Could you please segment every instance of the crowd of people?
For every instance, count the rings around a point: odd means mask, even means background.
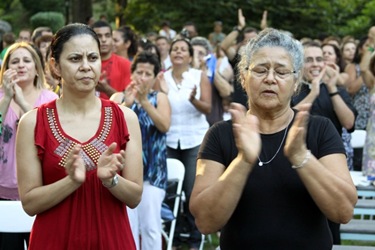
[[[199,249],[203,234],[217,233],[220,237],[220,249],[301,249],[331,249],[333,244],[340,244],[340,224],[351,220],[357,194],[348,170],[362,171],[371,180],[375,180],[375,114],[375,25],[362,38],[346,37],[306,38],[296,39],[291,32],[267,27],[267,10],[263,14],[259,30],[248,26],[240,8],[236,16],[237,24],[227,35],[220,20],[214,20],[212,33],[201,35],[191,20],[175,31],[169,21],[164,21],[158,31],[142,33],[128,25],[115,28],[103,18],[97,21],[89,17],[87,24],[69,24],[54,32],[48,27],[20,30],[17,37],[13,33],[3,34],[0,58],[0,200],[21,200],[25,211],[37,217],[30,234],[0,233],[0,250],[23,249],[25,240],[31,249],[115,249],[162,250],[161,210],[166,194],[168,176],[166,158],[177,158],[186,167],[183,188],[185,198],[178,219],[172,249],[181,249],[184,244],[191,250]],[[350,133],[357,129],[368,130],[364,150],[353,152]]]

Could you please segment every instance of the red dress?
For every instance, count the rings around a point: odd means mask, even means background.
[[[74,146],[80,143],[83,149],[81,154],[86,166],[86,180],[78,189],[57,205],[44,212],[37,215],[31,233],[29,249],[74,250],[84,249],[127,250],[136,250],[129,222],[125,204],[112,195],[108,189],[103,186],[97,175],[96,163],[101,153],[107,148],[110,143],[115,142],[120,146],[115,150],[125,149],[129,136],[126,124],[122,110],[115,104],[106,100],[102,100],[102,108],[100,125],[96,134],[88,142],[81,143],[67,135],[62,129],[58,119],[56,108],[56,101],[43,105],[38,109],[35,133],[35,139],[39,157],[41,161],[43,178],[43,184],[47,185],[55,182],[63,178],[67,175],[63,167],[66,157]]]

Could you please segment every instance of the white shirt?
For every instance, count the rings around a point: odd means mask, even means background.
[[[206,116],[195,108],[193,104],[189,101],[189,97],[194,85],[197,86],[197,90],[196,99],[199,99],[201,93],[200,84],[202,71],[197,69],[190,68],[187,72],[183,73],[183,80],[181,83],[181,87],[178,88],[172,76],[172,68],[164,73],[165,79],[169,87],[168,98],[171,105],[171,125],[169,130],[167,133],[167,146],[176,149],[178,148],[178,142],[180,142],[180,149],[189,149],[200,145],[209,127]]]
[[[169,54],[163,62],[164,69],[167,70],[172,66],[172,63]]]
[[[159,32],[159,35],[162,36],[169,38],[171,40],[173,40],[174,39],[176,35],[176,31],[172,29],[169,29],[169,30],[168,34],[165,30],[161,29]]]

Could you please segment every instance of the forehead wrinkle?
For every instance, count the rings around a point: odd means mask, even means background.
[[[254,61],[253,59],[249,66],[269,66],[286,67],[290,66],[292,64],[289,57],[287,56],[284,56],[280,57],[276,57],[277,61],[272,60],[275,58],[265,57],[261,57],[260,61],[259,59],[258,61],[256,57],[255,58],[253,57]]]

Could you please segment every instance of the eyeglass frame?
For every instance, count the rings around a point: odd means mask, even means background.
[[[279,74],[275,69],[271,68],[269,69],[263,66],[255,66],[251,68],[247,67],[245,69],[250,71],[254,76],[258,78],[263,79],[267,77],[268,77],[270,71],[273,70],[273,77],[276,79],[283,80],[287,79],[290,75],[293,75],[297,73],[295,70],[291,70],[288,72],[285,73],[288,74],[284,76]],[[265,71],[264,73],[260,73],[252,70],[257,67],[261,67],[265,69]]]

